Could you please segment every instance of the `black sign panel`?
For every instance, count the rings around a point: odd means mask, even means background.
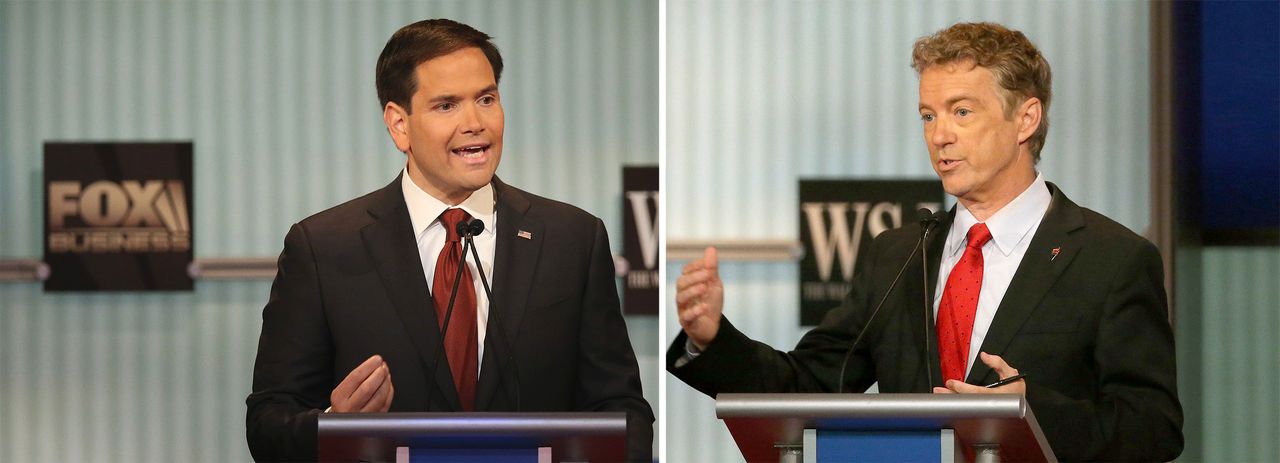
[[[936,211],[942,206],[945,193],[939,180],[914,180],[801,180],[799,186],[799,216],[800,236],[806,253],[800,263],[800,301],[802,325],[817,325],[830,309],[838,305],[849,292],[859,256],[868,249],[873,238],[884,231],[896,228],[916,219],[916,209],[925,208]]]
[[[187,270],[193,259],[193,143],[63,143],[47,142],[44,147],[44,261],[50,266],[50,275],[43,286],[46,291],[90,291],[193,290],[193,281]]]
[[[624,280],[623,307],[626,314],[658,314],[658,216],[659,185],[658,167],[654,166],[623,167],[624,257],[627,263],[627,270]]]

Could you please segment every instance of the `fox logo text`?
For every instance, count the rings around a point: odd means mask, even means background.
[[[48,183],[48,248],[51,253],[125,253],[186,252],[191,248],[189,210],[183,182],[178,180],[127,180],[121,181],[99,180],[87,184],[77,181],[53,181]]]

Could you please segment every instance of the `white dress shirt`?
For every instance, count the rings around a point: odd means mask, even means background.
[[[422,190],[410,178],[406,168],[402,175],[402,189],[410,217],[428,287],[432,286],[437,259],[445,243],[447,232],[438,217],[450,206]],[[456,207],[465,211],[474,219],[482,220],[485,229],[473,241],[483,265],[484,275],[492,286],[494,260],[496,244],[496,199],[491,183],[471,193],[471,195]],[[477,303],[478,361],[483,360],[489,302],[471,252],[467,250],[466,265],[472,276]],[[422,301],[424,307],[428,307],[429,301]]]
[[[982,247],[983,261],[983,277],[970,342],[969,353],[965,369],[966,375],[976,362],[983,342],[997,310],[1032,239],[1051,202],[1051,195],[1041,173],[1036,178],[1031,185],[1012,201],[1000,209],[985,222],[993,238]],[[955,220],[946,237],[933,306],[935,321],[946,283],[951,271],[961,258],[967,243],[966,236],[970,228],[979,222],[961,203],[957,203]]]

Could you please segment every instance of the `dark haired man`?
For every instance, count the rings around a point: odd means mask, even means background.
[[[714,249],[687,265],[677,281],[677,303],[683,331],[668,351],[668,371],[703,392],[837,392],[846,351],[854,350],[842,383],[859,392],[878,382],[880,392],[1024,394],[1057,457],[1062,460],[1168,461],[1178,456],[1183,447],[1182,413],[1177,394],[1172,330],[1168,322],[1160,256],[1154,245],[1116,222],[1072,202],[1035,170],[1047,134],[1051,76],[1048,62],[1022,33],[992,23],[961,23],[916,41],[912,63],[919,76],[919,114],[931,162],[947,193],[956,197],[958,206],[944,216],[928,242],[930,286],[891,283],[905,262],[904,276],[925,272],[914,249],[922,233],[915,223],[877,236],[862,262],[845,301],[786,353],[745,337],[722,314],[724,298]],[[1021,373],[1028,377],[1001,387],[982,387]],[[927,296],[932,302],[933,318],[917,309]],[[880,300],[886,301],[874,321],[868,321]],[[854,347],[852,343],[866,326],[866,337]]]
[[[573,206],[542,198],[502,183],[494,174],[501,157],[504,118],[498,86],[502,59],[487,35],[459,22],[437,19],[409,24],[392,35],[378,60],[376,81],[386,127],[396,146],[409,157],[403,173],[384,188],[312,216],[294,225],[287,235],[263,323],[247,417],[249,447],[256,460],[315,460],[317,416],[322,413],[407,411],[621,411],[628,414],[628,460],[650,460],[653,414],[642,395],[638,369],[619,308],[607,235],[601,220]],[[460,278],[455,283],[462,245],[455,224],[478,219],[485,227],[474,240],[483,268],[468,257]],[[453,287],[459,288],[443,343],[439,336]],[[492,284],[492,302],[486,297],[480,271]],[[441,344],[446,347],[435,372],[430,371]]]

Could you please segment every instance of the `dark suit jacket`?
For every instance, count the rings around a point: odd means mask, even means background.
[[[439,342],[439,330],[399,178],[384,188],[312,216],[294,225],[286,236],[270,298],[266,304],[251,393],[247,399],[247,432],[250,451],[257,460],[315,460],[317,415],[329,406],[329,392],[357,365],[377,353],[388,363],[396,393],[389,411],[456,411],[461,409],[446,360],[442,360],[433,378],[427,377]],[[476,397],[476,411],[515,411],[518,396],[520,411],[627,411],[629,459],[650,460],[653,414],[642,394],[638,368],[620,310],[613,264],[605,228],[599,219],[573,206],[541,198],[493,180],[497,204],[497,237],[492,282],[493,297]],[[427,398],[428,381],[435,381],[432,397]],[[531,239],[517,238],[517,231],[529,231]],[[514,389],[518,369],[519,395]]]
[[[1051,184],[1052,201],[998,309],[980,350],[1002,356],[1010,365],[1028,374],[1026,396],[1055,454],[1062,460],[1171,460],[1183,450],[1182,413],[1176,390],[1173,335],[1169,324],[1159,251],[1148,241],[1098,213],[1077,206]],[[698,390],[713,396],[721,392],[835,392],[842,360],[861,328],[920,238],[920,226],[913,224],[878,235],[861,264],[848,297],[788,353],[749,339],[724,318],[716,338],[699,357],[677,369],[674,362],[684,355],[686,338],[682,332],[668,351],[668,371]],[[928,293],[923,291],[921,257],[917,253],[857,348],[846,372],[846,390],[863,391],[878,380],[881,393],[931,392],[931,386],[942,386],[931,304],[926,306],[926,293],[932,300],[946,234],[955,214],[954,208],[926,243],[930,280]],[[978,361],[965,381],[972,384],[989,384],[999,378],[992,369]]]

